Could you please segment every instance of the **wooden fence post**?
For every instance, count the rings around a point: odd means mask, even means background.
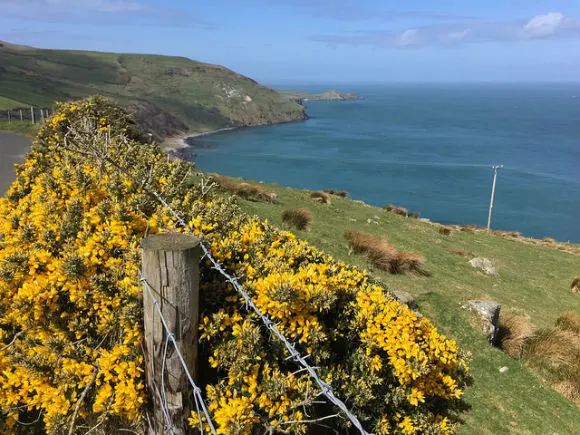
[[[32,105],[31,108],[31,120],[33,125],[35,122],[35,118],[34,109]]]
[[[196,375],[199,309],[199,267],[201,248],[197,239],[187,235],[176,233],[149,236],[142,241],[143,255],[142,263],[143,276],[149,285],[170,330],[173,334],[187,366],[194,379]],[[160,435],[166,433],[165,417],[163,411],[163,398],[165,394],[168,413],[172,421],[174,435],[194,434],[193,430],[188,427],[187,421],[194,409],[193,392],[181,362],[170,341],[165,364],[165,393],[162,389],[162,373],[164,352],[167,335],[153,300],[146,287],[143,291],[144,311],[144,333],[146,373],[151,415],[151,425],[148,429],[147,435]]]
[[[20,121],[23,121],[23,113],[21,108],[20,111]]]

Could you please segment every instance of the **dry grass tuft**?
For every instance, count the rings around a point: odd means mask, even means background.
[[[463,250],[461,249],[454,249],[453,248],[449,249],[449,253],[450,252],[461,257],[471,259],[472,259],[478,256],[472,252]]]
[[[527,343],[533,335],[534,327],[531,323],[528,315],[524,313],[517,313],[500,311],[498,341],[499,345],[507,354],[516,359],[520,359],[524,349]]]
[[[310,211],[305,209],[287,209],[282,214],[282,219],[283,223],[289,227],[294,228],[305,231],[310,231],[311,227],[312,219],[312,215]]]
[[[522,235],[519,232],[515,231],[506,231],[497,230],[493,231],[494,236],[495,235],[506,238],[518,238]]]
[[[388,206],[383,207],[386,211],[406,217],[410,216],[409,215],[409,210],[403,207],[398,207],[391,204],[386,205]]]
[[[324,192],[330,194],[330,195],[334,195],[339,197],[344,198],[348,197],[348,192],[346,191],[337,191],[330,189],[325,189]]]
[[[560,315],[560,316],[556,321],[555,325],[558,329],[563,330],[571,331],[580,334],[580,313],[572,311],[570,312],[566,312]]]
[[[244,182],[238,183],[232,181],[226,177],[218,175],[212,175],[212,180],[218,184],[222,189],[245,199],[257,201],[273,201],[277,198],[275,193],[265,191],[262,187],[248,184]]]
[[[580,380],[563,380],[565,381],[560,381],[553,384],[552,387],[561,394],[569,400],[573,402],[578,405],[580,405]]]
[[[310,196],[314,201],[326,204],[331,204],[331,200],[329,194],[325,192],[319,191],[314,191],[316,192],[312,192]]]
[[[546,237],[541,241],[545,243],[552,244],[556,243],[556,240],[552,238],[548,237]]]
[[[447,236],[451,235],[452,231],[451,229],[445,226],[441,226],[438,228],[438,232],[443,235]]]
[[[580,276],[578,276],[572,281],[571,288],[572,292],[575,293],[580,294]]]
[[[549,372],[557,379],[562,380],[569,379],[572,374],[577,373],[580,375],[580,334],[571,331],[558,329],[554,328],[537,332],[534,336],[529,339],[522,353],[522,359],[529,365]]]
[[[420,274],[426,274],[422,269],[424,260],[419,254],[412,252],[400,252],[383,238],[364,233],[358,231],[346,230],[344,236],[348,240],[353,251],[360,254],[366,254],[370,262],[377,267],[390,273],[395,274],[415,273]]]

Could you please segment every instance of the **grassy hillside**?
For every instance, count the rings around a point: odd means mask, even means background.
[[[465,423],[461,434],[580,434],[580,409],[551,388],[548,382],[500,350],[489,345],[470,314],[460,307],[468,299],[494,300],[502,304],[502,310],[514,309],[526,311],[537,328],[549,327],[562,312],[580,308],[580,296],[571,292],[570,283],[580,272],[580,256],[545,246],[533,246],[482,232],[457,231],[447,236],[439,233],[437,226],[397,215],[378,208],[333,196],[331,205],[315,203],[308,192],[271,185],[258,184],[264,189],[277,195],[276,202],[240,200],[243,210],[267,219],[277,225],[282,225],[281,212],[291,207],[309,209],[313,216],[311,232],[293,231],[299,238],[306,240],[340,260],[371,270],[373,276],[389,289],[409,292],[417,298],[419,311],[428,317],[444,332],[473,354],[473,360],[470,366],[474,381],[473,387],[467,389],[466,398],[471,407],[464,415]],[[395,275],[373,268],[362,255],[351,254],[343,234],[346,229],[357,230],[384,237],[398,249],[418,252],[425,258],[425,268],[431,275],[426,277]],[[499,277],[488,276],[472,267],[465,256],[486,256],[498,266]],[[498,371],[503,366],[510,368],[505,374]]]
[[[206,64],[185,58],[152,55],[122,54],[60,50],[49,50],[18,46],[0,42],[0,110],[32,105],[49,108],[56,100],[65,100],[97,94],[115,98],[135,111],[137,120],[160,139],[184,131],[202,132],[227,127],[259,125],[305,119],[303,107],[274,91],[228,69],[221,66]]]

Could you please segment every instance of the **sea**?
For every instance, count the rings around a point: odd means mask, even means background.
[[[202,170],[303,189],[331,189],[348,191],[351,197],[379,207],[390,203],[420,212],[421,216],[440,223],[486,225],[493,179],[493,165],[504,165],[498,171],[492,229],[518,231],[524,235],[538,238],[551,237],[561,241],[580,242],[580,84],[414,84],[311,86],[297,84],[283,87],[317,93],[333,88],[365,97],[360,101],[306,102],[306,111],[311,118],[306,121],[265,127],[249,128],[196,138],[194,147],[184,152]]]

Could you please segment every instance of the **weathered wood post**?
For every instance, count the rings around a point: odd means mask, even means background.
[[[20,121],[23,121],[23,113],[22,109],[19,109],[20,115]]]
[[[12,112],[8,111],[8,123],[11,124],[11,113]]]
[[[32,105],[31,108],[31,121],[33,125],[35,122],[35,118],[34,109]]]
[[[143,276],[149,285],[170,331],[172,331],[189,371],[195,378],[197,353],[199,309],[199,267],[201,248],[197,239],[187,235],[176,233],[149,236],[142,241],[143,255]],[[193,392],[179,357],[170,341],[165,362],[165,390],[162,389],[162,373],[164,352],[167,335],[153,300],[144,282],[144,331],[146,374],[152,418],[151,425],[148,429],[148,435],[166,434],[166,424],[162,406],[166,396],[168,414],[171,420],[174,435],[181,435],[194,433],[188,426],[187,421],[194,407]]]

